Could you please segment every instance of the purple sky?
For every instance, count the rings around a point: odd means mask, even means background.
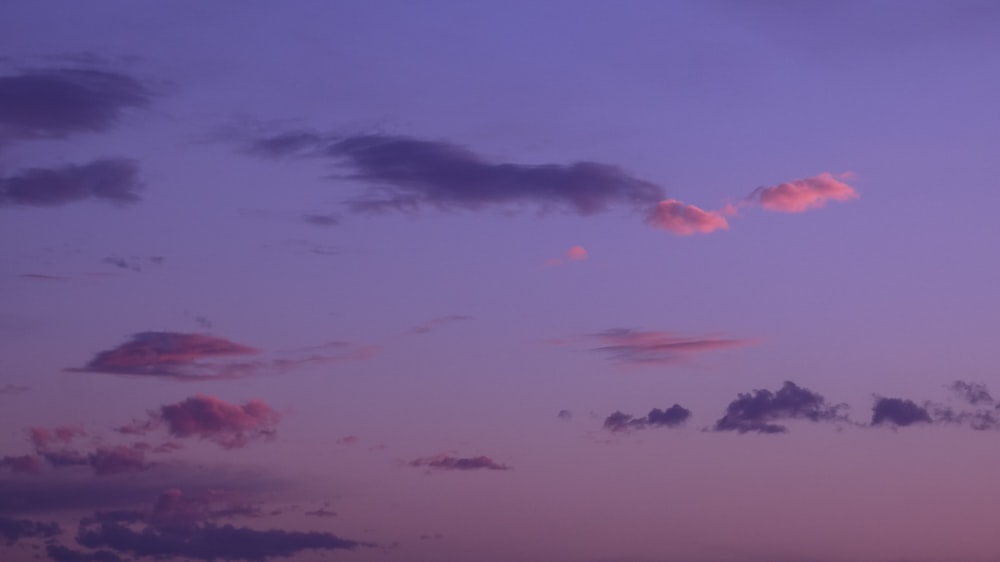
[[[983,562],[1000,560],[995,520],[1000,412],[995,307],[1000,264],[988,254],[998,236],[1000,108],[1000,3],[971,1],[405,2],[5,1],[0,8],[0,431],[0,558],[5,561],[244,560],[379,562]]]

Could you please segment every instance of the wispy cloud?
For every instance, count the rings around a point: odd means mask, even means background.
[[[248,147],[251,154],[270,157],[308,156],[329,158],[348,171],[347,177],[365,185],[365,195],[350,202],[349,208],[356,212],[417,211],[427,207],[444,210],[479,210],[530,205],[542,211],[562,211],[586,216],[608,211],[613,207],[646,208],[663,199],[663,189],[656,184],[636,178],[616,166],[587,161],[570,164],[527,164],[492,162],[463,146],[447,142],[392,135],[337,136],[305,131],[286,133],[256,140]]]
[[[445,471],[503,470],[510,470],[509,466],[501,464],[486,456],[468,457],[457,457],[449,455],[438,455],[436,456],[418,458],[408,463],[411,467],[424,467],[429,469]]]
[[[728,405],[725,415],[716,422],[713,431],[736,431],[740,433],[752,432],[773,434],[787,432],[787,427],[776,422],[787,420],[804,420],[812,422],[846,422],[846,404],[831,405],[819,394],[787,380],[777,392],[764,389],[756,390],[750,393],[742,393]]]
[[[845,202],[860,197],[854,189],[842,181],[851,175],[843,174],[836,177],[829,173],[822,173],[816,176],[794,180],[774,186],[758,188],[751,193],[747,200],[759,204],[764,210],[791,213],[798,213],[813,209],[823,208],[829,201]]]
[[[410,335],[423,335],[429,333],[439,327],[457,322],[464,321],[473,320],[472,316],[460,315],[448,315],[431,319],[421,323],[408,330],[405,334]]]
[[[610,360],[619,364],[639,366],[674,365],[682,364],[693,356],[703,353],[746,346],[757,343],[753,340],[728,338],[713,336],[694,337],[677,335],[671,332],[645,331],[626,329],[610,329],[605,331],[560,341],[554,343],[569,343],[580,342],[596,346],[589,348],[593,351],[604,355]]]
[[[547,259],[545,264],[549,266],[557,266],[572,262],[584,261],[589,258],[589,253],[583,246],[577,245],[569,248],[562,257]]]
[[[128,205],[139,201],[139,193],[143,186],[139,179],[138,166],[134,160],[106,158],[95,160],[85,164],[71,164],[58,167],[21,169],[12,175],[0,176],[0,207],[5,206],[55,207],[79,201],[94,200],[120,205]]]
[[[175,378],[228,378],[238,374],[230,369],[231,365],[209,361],[224,357],[241,356],[258,354],[259,350],[218,337],[203,334],[168,332],[141,332],[132,336],[129,341],[110,350],[99,352],[85,367],[73,371]]]
[[[28,392],[31,388],[24,386],[20,385],[8,384],[0,385],[0,395],[11,395],[22,394]]]

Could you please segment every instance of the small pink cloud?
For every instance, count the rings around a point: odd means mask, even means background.
[[[701,233],[705,234],[720,230],[728,230],[729,225],[725,215],[735,211],[728,206],[720,211],[705,211],[693,205],[688,205],[673,199],[668,199],[659,202],[646,221],[654,227],[664,229],[678,235],[685,236]]]
[[[585,247],[577,245],[568,249],[564,257],[547,259],[544,265],[551,266],[555,266],[562,265],[569,262],[576,261],[584,261],[588,259],[589,255]]]
[[[416,459],[408,463],[411,467],[426,467],[430,469],[451,471],[452,470],[468,471],[475,470],[510,470],[509,466],[501,464],[486,456],[470,457],[466,458],[447,455],[439,455],[432,457],[424,457]]]
[[[232,404],[211,396],[198,395],[178,403],[162,406],[158,414],[167,425],[170,433],[177,438],[196,437],[211,441],[225,448],[237,448],[245,446],[251,439],[272,437],[275,431],[273,426],[280,420],[280,415],[267,404],[258,400],[252,400],[242,405]]]
[[[845,202],[859,197],[856,191],[850,186],[839,180],[854,177],[849,173],[841,174],[836,177],[829,173],[823,173],[816,176],[795,180],[770,187],[756,188],[747,199],[758,202],[763,209],[777,212],[798,213],[824,207],[828,201]]]

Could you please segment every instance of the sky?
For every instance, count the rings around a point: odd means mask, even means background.
[[[995,306],[1000,263],[990,258],[1000,204],[1000,3],[982,1],[378,1],[198,2],[6,0],[0,9],[0,558],[10,562],[233,561],[454,562],[983,562],[1000,560],[995,524],[1000,418]]]

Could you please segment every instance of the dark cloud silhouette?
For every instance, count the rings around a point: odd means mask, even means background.
[[[55,562],[124,562],[125,560],[118,555],[111,551],[105,550],[99,550],[90,552],[72,549],[62,545],[54,544],[46,544],[46,553],[51,560]]]
[[[626,431],[636,429],[644,429],[652,427],[676,427],[687,421],[691,417],[691,412],[677,403],[665,410],[654,408],[647,416],[636,418],[631,415],[618,411],[611,414],[604,421],[604,428],[614,432]]]
[[[23,539],[36,538],[48,539],[59,535],[63,532],[61,528],[56,522],[42,522],[24,519],[18,519],[0,516],[0,537],[9,545]]]
[[[787,380],[778,391],[774,392],[765,389],[739,394],[737,399],[729,403],[725,415],[717,421],[714,427],[714,431],[737,431],[741,433],[753,432],[774,434],[787,432],[787,427],[773,422],[785,420],[805,420],[813,422],[846,422],[846,417],[843,412],[847,405],[831,405],[820,395]]]
[[[370,547],[375,545],[341,538],[331,533],[286,531],[277,529],[261,530],[225,525],[206,524],[175,527],[158,527],[148,526],[141,530],[136,530],[125,524],[114,522],[102,522],[80,527],[76,540],[80,545],[90,548],[107,548],[118,552],[141,557],[168,558],[172,557],[211,561],[216,559],[233,560],[262,561],[277,557],[287,557],[306,550],[353,550],[359,547]]]
[[[139,179],[138,167],[134,160],[105,158],[79,165],[73,164],[48,168],[29,168],[20,170],[12,175],[0,177],[0,207],[13,206],[53,207],[91,199],[121,205],[127,205],[139,201],[139,192],[143,185]]]
[[[981,383],[973,383],[960,380],[957,380],[947,387],[965,401],[973,406],[986,405],[993,405],[995,401],[985,385]]]
[[[213,442],[225,448],[237,448],[245,446],[250,440],[273,437],[275,433],[274,426],[280,419],[280,415],[263,401],[252,400],[242,405],[232,404],[211,396],[198,395],[178,403],[162,406],[157,414],[166,425],[171,435],[179,438],[196,437]]]
[[[446,142],[391,135],[363,135],[338,137],[305,131],[286,133],[256,140],[248,149],[251,154],[272,157],[308,156],[329,158],[347,170],[347,177],[367,185],[365,196],[350,203],[350,208],[357,212],[415,211],[428,207],[445,210],[479,210],[532,204],[543,211],[563,211],[585,216],[604,212],[617,205],[648,210],[663,198],[665,192],[659,185],[633,177],[617,166],[587,161],[565,165],[557,164],[535,165],[491,162],[462,146]]]
[[[79,133],[107,131],[116,123],[125,109],[146,107],[152,99],[152,92],[137,79],[122,73],[102,70],[61,68],[57,69],[31,69],[12,75],[0,76],[0,137],[25,139],[42,138],[60,138]]]
[[[440,456],[418,458],[408,464],[413,467],[426,467],[430,469],[441,470],[457,470],[461,471],[482,470],[510,470],[509,466],[498,463],[489,457],[483,456],[464,458],[447,455],[438,455]]]
[[[686,337],[667,332],[645,331],[626,329],[611,329],[577,338],[598,345],[590,350],[603,354],[616,363],[627,365],[648,366],[681,364],[691,356],[711,351],[739,347],[752,344],[754,340],[711,337]]]
[[[871,421],[871,425],[882,425],[907,426],[919,423],[932,423],[931,416],[926,408],[918,405],[910,400],[895,398],[876,397]]]
[[[141,332],[132,336],[129,341],[110,350],[100,352],[82,369],[69,369],[73,371],[162,377],[182,379],[227,378],[239,375],[230,365],[205,361],[224,357],[254,355],[258,350],[219,337],[202,334],[167,332]]]

